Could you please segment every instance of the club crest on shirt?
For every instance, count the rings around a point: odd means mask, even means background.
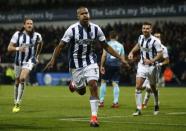
[[[149,52],[153,49],[149,48],[141,47],[142,52],[143,51]]]

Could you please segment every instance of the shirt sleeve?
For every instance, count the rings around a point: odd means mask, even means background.
[[[98,40],[102,42],[102,41],[106,41],[105,35],[104,34],[100,27],[98,25]]]
[[[138,40],[137,44],[141,45],[140,44],[140,41],[142,37],[141,34],[138,38]]]
[[[167,48],[164,48],[163,51],[163,58],[168,58],[169,57]]]
[[[18,39],[18,37],[19,31],[18,31],[14,33],[10,41],[12,43],[17,43]]]
[[[156,40],[154,44],[154,46],[157,52],[163,51],[162,50],[161,44],[160,40]]]
[[[43,40],[41,34],[38,33],[38,41],[40,44]]]
[[[69,27],[64,34],[61,40],[62,41],[66,42],[64,43],[69,43],[73,35],[72,31],[73,30]]]
[[[125,46],[121,45],[121,55],[125,55],[125,52],[124,47]]]

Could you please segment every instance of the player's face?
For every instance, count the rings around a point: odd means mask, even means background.
[[[154,36],[159,39],[161,40],[161,35],[159,33],[155,33]]]
[[[31,32],[33,29],[33,21],[31,20],[26,20],[24,24],[24,27],[27,32]]]
[[[87,8],[82,8],[78,10],[78,15],[77,13],[78,17],[78,18],[81,24],[85,24],[85,25],[89,23],[90,16]]]
[[[151,25],[143,25],[142,28],[142,32],[145,37],[149,37],[152,31]]]

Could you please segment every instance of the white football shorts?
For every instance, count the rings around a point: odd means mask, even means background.
[[[70,69],[70,71],[72,75],[72,79],[77,88],[82,88],[80,87],[86,86],[86,82],[89,82],[91,80],[97,80],[98,82],[99,76],[99,68],[97,64],[95,63],[96,64],[92,64],[82,68],[74,69]]]
[[[136,77],[141,77],[146,79],[147,78],[149,80],[150,84],[154,85],[155,83],[156,85],[157,79],[157,70],[156,66],[152,66],[141,64],[139,61],[138,66]]]

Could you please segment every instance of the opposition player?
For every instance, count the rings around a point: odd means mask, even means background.
[[[12,37],[8,46],[8,51],[11,52],[15,52],[15,64],[14,68],[16,77],[14,88],[14,106],[12,110],[12,112],[16,112],[15,113],[20,111],[20,102],[21,102],[25,84],[25,82],[28,77],[30,72],[38,61],[40,52],[41,52],[43,43],[41,35],[37,32],[34,31],[34,29],[33,20],[29,18],[25,18],[24,21],[22,29],[20,31],[16,31]]]
[[[101,60],[100,70],[101,74],[103,74],[101,81],[100,92],[100,100],[99,107],[104,107],[104,99],[106,91],[106,82],[112,81],[113,92],[113,96],[114,96],[112,108],[118,108],[119,106],[118,102],[119,96],[119,91],[120,93],[119,87],[120,71],[121,62],[115,57],[111,55],[104,50],[103,51],[103,52]],[[122,44],[117,41],[117,37],[118,37],[116,32],[115,31],[111,31],[109,34],[110,40],[108,43],[119,55],[125,59],[125,57],[124,48]],[[128,64],[127,66],[129,66]]]
[[[86,83],[88,83],[90,91],[90,99],[91,115],[90,126],[93,127],[98,127],[99,125],[97,118],[98,106],[99,101],[98,92],[98,87],[97,82],[99,78],[99,69],[96,58],[97,59],[96,55],[94,51],[94,46],[98,41],[104,49],[114,56],[118,58],[125,64],[125,60],[106,43],[105,35],[103,33],[100,27],[97,25],[89,21],[90,17],[88,9],[85,7],[81,7],[77,9],[77,16],[79,21],[76,23],[71,25],[66,31],[59,44],[55,49],[52,57],[50,61],[47,65],[46,68],[52,68],[55,63],[57,58],[61,52],[62,48],[64,48],[67,44],[69,47],[69,68],[70,72],[72,75],[72,80],[69,86],[70,91],[72,92],[77,91],[80,95],[84,95],[86,91]]]
[[[161,71],[161,67],[165,65],[169,64],[169,57],[167,47],[162,44],[161,44],[163,56],[162,60],[156,64],[157,67],[159,72],[158,75],[158,79],[157,81],[159,86],[159,82],[161,79],[160,77],[162,76],[159,74]],[[147,104],[152,93],[150,85],[148,79],[146,79],[142,87],[146,88],[146,91],[144,99],[142,106],[142,108],[146,108],[147,106]],[[157,37],[161,42],[161,34],[159,33],[155,33],[154,36]],[[158,91],[158,86],[157,89]]]
[[[129,59],[133,59],[133,55],[136,51],[140,50],[140,60],[138,63],[138,67],[136,77],[136,89],[135,93],[136,99],[136,105],[137,107],[136,112],[133,113],[134,116],[137,116],[141,114],[142,104],[142,85],[144,82],[146,78],[148,78],[150,83],[151,88],[154,94],[155,100],[155,102],[154,115],[158,114],[159,110],[158,99],[158,92],[156,89],[156,77],[157,69],[155,65],[157,61],[159,61],[162,56],[162,51],[161,44],[160,40],[152,35],[151,36],[152,28],[152,24],[148,22],[144,22],[142,26],[142,35],[140,35],[138,39],[138,43],[135,46],[131,51],[128,56]]]

